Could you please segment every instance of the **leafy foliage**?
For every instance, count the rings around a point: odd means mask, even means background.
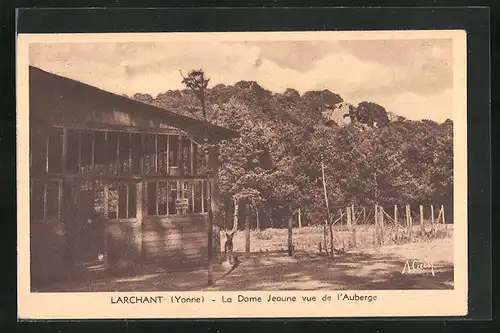
[[[218,85],[208,88],[208,80],[196,70],[186,77],[187,83],[201,86],[179,91],[169,91],[154,97],[137,93],[133,98],[190,116],[202,110],[201,100],[206,104],[206,120],[239,131],[241,135],[240,139],[220,142],[220,169],[219,173],[223,212],[230,221],[233,199],[243,200],[258,210],[262,226],[286,226],[286,217],[300,206],[304,224],[321,224],[326,216],[321,169],[321,160],[325,162],[325,175],[330,208],[333,212],[347,205],[445,204],[451,213],[453,200],[453,124],[450,119],[441,124],[429,120],[411,121],[387,113],[384,107],[372,102],[363,102],[355,106],[344,102],[341,97],[327,90],[307,92],[301,96],[296,90],[288,89],[283,93],[272,93],[252,81],[241,81],[232,86]],[[339,117],[351,120],[346,122],[332,120],[331,111],[344,113]],[[197,91],[202,89],[205,93],[201,99]]]

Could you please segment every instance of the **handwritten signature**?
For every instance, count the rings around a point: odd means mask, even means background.
[[[421,273],[425,271],[430,270],[432,276],[435,276],[434,264],[431,262],[427,260],[422,261],[416,260],[406,260],[403,267],[402,274],[410,274]]]

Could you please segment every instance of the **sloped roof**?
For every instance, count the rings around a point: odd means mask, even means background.
[[[98,98],[106,99],[109,103],[122,106],[126,104],[128,112],[133,112],[144,117],[150,116],[156,118],[161,118],[166,124],[182,130],[191,135],[201,137],[206,136],[212,140],[217,141],[239,137],[239,133],[233,130],[189,117],[158,107],[148,104],[123,96],[106,91],[79,81],[48,72],[34,66],[30,66],[30,87],[34,81],[38,85],[56,87],[53,91],[59,95],[70,94],[94,95]]]

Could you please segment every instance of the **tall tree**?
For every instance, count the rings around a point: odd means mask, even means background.
[[[207,121],[206,109],[205,100],[205,92],[208,86],[210,79],[206,79],[204,71],[201,69],[197,70],[191,70],[186,78],[180,70],[180,73],[183,78],[182,83],[186,85],[186,87],[193,91],[196,97],[200,100],[202,108],[202,120]]]

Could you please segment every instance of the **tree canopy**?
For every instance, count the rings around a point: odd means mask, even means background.
[[[237,140],[220,142],[220,187],[226,215],[231,216],[231,202],[236,197],[246,200],[265,217],[262,225],[285,226],[284,216],[289,213],[289,204],[295,209],[300,207],[303,214],[303,221],[310,224],[322,223],[326,215],[320,162],[324,161],[329,205],[333,210],[345,207],[345,205],[444,204],[449,206],[448,211],[452,211],[453,179],[453,124],[450,119],[441,124],[429,120],[413,121],[389,114],[384,107],[373,102],[361,102],[356,106],[345,103],[340,96],[327,90],[319,91],[309,91],[301,95],[296,90],[288,89],[282,93],[272,93],[253,81],[243,81],[227,86],[220,84],[210,88],[204,76],[196,70],[193,75],[187,77],[188,83],[196,85],[195,89],[168,91],[155,97],[143,94],[135,94],[132,98],[190,116],[200,112],[206,106],[206,118],[213,123],[239,131],[242,136]],[[332,118],[332,112],[341,112],[340,117]],[[196,96],[201,88],[204,93],[204,97]],[[347,118],[351,121],[342,122],[340,118]],[[207,105],[201,105],[200,100]]]

